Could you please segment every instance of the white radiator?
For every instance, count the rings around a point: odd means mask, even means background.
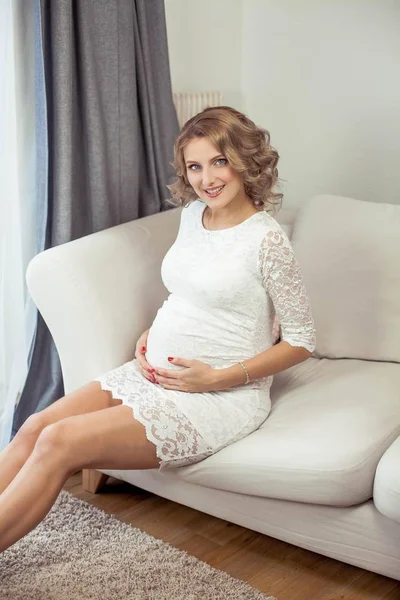
[[[184,93],[173,93],[173,100],[177,113],[178,121],[181,128],[184,125],[186,121],[206,107],[222,105],[223,99],[222,92],[214,91],[212,92]]]

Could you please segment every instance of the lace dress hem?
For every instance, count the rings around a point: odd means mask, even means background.
[[[285,341],[294,347],[302,347],[306,349],[310,352],[313,353],[315,349],[315,345],[314,343],[310,343],[306,341],[302,340],[296,340],[292,338],[286,337],[281,337],[282,341]]]
[[[93,380],[100,382],[102,390],[110,391],[113,398],[122,400],[123,404],[129,406],[133,412],[133,417],[144,426],[146,437],[156,447],[156,456],[160,459],[159,470],[190,465],[203,460],[216,451],[209,445],[188,419],[176,406],[171,400],[165,398],[159,399],[148,395],[144,396],[146,387],[142,383],[140,387],[141,393],[135,392],[139,396],[137,401],[133,398],[132,388],[124,390],[117,383],[116,374],[119,370],[115,370]]]

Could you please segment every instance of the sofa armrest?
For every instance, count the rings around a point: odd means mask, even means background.
[[[168,293],[161,279],[161,263],[167,251],[175,240],[179,227],[181,208],[159,213],[101,231],[47,250],[34,257],[28,266],[26,277],[29,291],[52,335],[59,354],[66,394],[101,374],[133,358],[137,339],[144,330],[149,327]]]
[[[378,464],[375,475],[373,497],[375,506],[382,514],[400,523],[400,437],[398,437],[386,451]]]

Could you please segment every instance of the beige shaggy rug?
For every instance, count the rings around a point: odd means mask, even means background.
[[[152,537],[62,490],[50,512],[41,524],[21,540],[0,555],[0,600],[123,600],[273,600],[245,583],[213,568],[188,554]]]

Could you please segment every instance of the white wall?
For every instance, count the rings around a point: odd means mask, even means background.
[[[380,202],[400,202],[400,0],[218,0],[201,0],[166,0],[167,25],[173,86],[175,91],[192,91],[222,88],[226,93],[225,102],[245,111],[256,123],[270,130],[272,143],[280,152],[280,175],[283,180],[284,206],[295,207],[314,194],[327,192]]]
[[[400,202],[400,1],[391,0],[245,0],[243,18],[242,86],[245,91],[247,113],[259,124],[270,130],[273,143],[281,154],[280,174],[286,181],[284,189],[286,206],[296,205],[315,193],[328,192],[381,202]]]
[[[173,92],[222,91],[224,95],[224,103],[244,111],[243,99],[241,95],[241,46],[242,42],[241,21],[241,12],[242,0],[165,0],[168,42]]]

